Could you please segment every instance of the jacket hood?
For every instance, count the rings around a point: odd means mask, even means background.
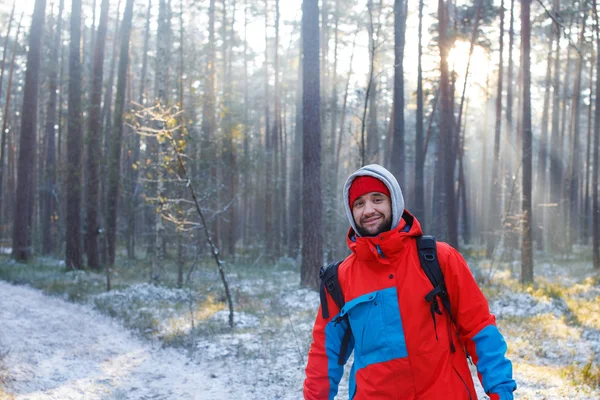
[[[349,191],[353,181],[360,176],[370,176],[378,179],[384,183],[390,192],[392,207],[392,223],[391,230],[397,228],[404,211],[404,200],[402,192],[398,182],[391,172],[377,164],[370,164],[359,169],[349,176],[344,186],[344,203],[347,217],[353,230],[357,236],[360,236],[357,229],[349,203]]]

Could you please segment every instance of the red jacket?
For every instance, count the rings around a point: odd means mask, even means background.
[[[338,357],[346,322],[336,317],[347,315],[353,333],[348,354],[354,349],[354,362],[350,376],[350,399],[477,399],[467,361],[465,349],[477,366],[480,380],[492,400],[512,399],[516,384],[512,377],[512,364],[505,358],[506,344],[495,325],[495,317],[490,313],[487,301],[477,285],[464,259],[455,249],[444,243],[438,243],[437,252],[452,307],[452,313],[457,324],[455,330],[447,315],[435,315],[436,321],[435,328],[429,304],[423,297],[432,290],[432,285],[421,268],[415,238],[422,235],[420,223],[406,211],[397,228],[374,237],[356,237],[351,229],[347,240],[352,253],[340,266],[338,274],[346,304],[341,311],[327,293],[327,299],[331,318],[323,319],[320,309],[315,322],[304,384],[304,398],[311,400],[335,398],[344,367],[338,364]],[[456,351],[451,353],[450,340],[455,344]]]

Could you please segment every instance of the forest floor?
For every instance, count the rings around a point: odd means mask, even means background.
[[[195,268],[186,290],[135,282],[144,270],[126,262],[115,271],[114,290],[108,293],[103,291],[104,275],[87,271],[66,271],[61,261],[41,258],[29,266],[17,264],[7,258],[0,262],[0,347],[0,399],[301,399],[307,350],[310,344],[312,326],[319,301],[318,293],[299,287],[299,274],[290,259],[271,267],[228,266],[228,276],[235,301],[236,328],[231,332],[227,325],[227,313],[217,272],[209,266]],[[492,282],[482,286],[508,345],[518,387],[515,397],[521,399],[600,399],[600,286],[584,251],[568,259],[549,260],[540,255],[536,267],[536,284],[528,287],[518,284],[509,264],[496,262]],[[489,260],[469,260],[476,277],[489,276]],[[340,385],[339,399],[347,398],[347,376]],[[479,399],[487,398],[477,383]]]

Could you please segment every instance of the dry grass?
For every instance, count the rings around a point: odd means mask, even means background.
[[[9,352],[0,349],[0,400],[14,400],[14,396],[6,391],[7,382],[9,378],[7,369],[5,363],[5,359],[8,353]]]

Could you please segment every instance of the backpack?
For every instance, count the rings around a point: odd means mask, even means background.
[[[437,257],[436,240],[434,236],[418,236],[416,241],[421,267],[434,288],[425,296],[425,300],[430,304],[430,310],[436,334],[436,339],[438,339],[436,318],[435,314],[442,315],[442,311],[438,299],[441,301],[443,307],[450,318],[449,322],[456,326],[456,324],[452,316],[450,301],[446,288],[443,274]],[[345,304],[344,298],[338,278],[338,269],[342,261],[338,261],[320,269],[320,276],[321,280],[320,289],[320,300],[323,319],[330,318],[326,295],[326,291],[329,293],[335,303],[341,310]],[[345,364],[345,361],[349,342],[352,335],[347,313],[342,317],[338,317],[334,323],[338,323],[342,320],[346,320],[347,327],[342,340],[338,361],[339,366]],[[456,352],[455,347],[450,334],[450,344],[451,352]]]

